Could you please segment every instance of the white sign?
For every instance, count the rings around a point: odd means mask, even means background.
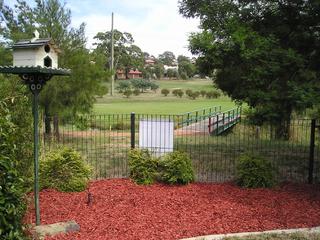
[[[174,126],[174,122],[167,120],[140,120],[139,125],[139,147],[148,149],[153,154],[158,156],[169,152],[173,152],[173,144]]]

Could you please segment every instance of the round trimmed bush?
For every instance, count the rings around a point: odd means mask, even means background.
[[[131,149],[128,155],[129,159],[128,163],[130,171],[130,178],[131,178],[138,184],[148,185],[153,183],[157,172],[157,160],[153,158],[152,157],[147,149]]]
[[[181,97],[185,94],[184,93],[180,88],[178,92],[177,91],[177,96],[181,98],[183,98]]]
[[[171,184],[187,184],[194,181],[194,174],[191,161],[187,154],[179,151],[175,151],[166,155],[160,160],[159,161],[159,172],[161,181]]]
[[[41,188],[53,188],[65,192],[79,192],[85,190],[91,174],[91,168],[85,163],[80,154],[72,149],[65,147],[57,149],[51,152],[46,155],[45,159],[40,162],[40,182]]]
[[[207,93],[205,90],[201,90],[200,93],[202,97],[205,97]]]
[[[188,89],[185,91],[185,93],[188,97],[192,97],[191,96],[193,92],[192,90]]]
[[[164,88],[165,89],[161,89],[161,94],[164,94],[162,95],[167,96],[170,92],[168,89]]]
[[[236,166],[236,180],[238,185],[243,187],[250,188],[266,188],[274,186],[275,182],[274,175],[274,170],[270,162],[260,156],[249,154],[243,154],[239,159]]]
[[[182,89],[174,89],[172,92],[173,95],[177,97],[181,97],[180,98],[182,97],[184,93]]]
[[[200,95],[200,92],[198,91],[194,91],[196,92],[192,92],[190,96],[191,99],[193,100],[197,99]]]
[[[211,91],[210,91],[206,93],[206,97],[209,99],[213,99],[218,98],[222,95],[221,94],[219,91],[213,90]]]

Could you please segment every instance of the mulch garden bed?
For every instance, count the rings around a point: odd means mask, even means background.
[[[81,232],[47,238],[51,240],[78,239],[88,240],[137,239],[154,239],[169,240],[212,234],[242,232],[320,226],[320,185],[308,185],[284,184],[273,189],[243,189],[236,186],[232,183],[214,184],[197,183],[184,186],[170,186],[159,184],[148,186],[140,186],[127,179],[97,180],[90,183],[89,190],[92,195],[92,202],[87,203],[88,196],[87,192],[75,193],[63,193],[53,190],[42,191],[40,195],[41,213],[42,224],[49,224],[63,221],[74,220],[80,225]],[[31,207],[26,218],[27,223],[35,222],[34,212]]]

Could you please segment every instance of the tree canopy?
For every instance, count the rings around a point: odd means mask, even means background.
[[[144,64],[144,58],[145,54],[138,46],[134,44],[134,40],[132,34],[126,32],[122,32],[114,29],[114,65],[115,69],[121,69],[125,70],[127,75],[130,69],[133,68],[138,69],[142,69]],[[111,30],[106,32],[100,32],[93,38],[97,41],[93,44],[97,46],[95,50],[97,52],[103,52],[107,60],[106,65],[108,67],[111,60]]]
[[[178,61],[178,68],[179,74],[183,79],[185,78],[189,78],[193,76],[195,74],[196,68],[195,66],[188,57],[181,55],[179,55],[177,59]]]
[[[169,51],[165,51],[165,52],[159,55],[158,58],[161,63],[165,65],[169,65],[169,66],[173,65],[174,62],[175,64],[176,58],[173,52]]]
[[[180,0],[179,5],[180,13],[187,17],[198,17],[201,21],[201,32],[192,34],[189,40],[191,53],[199,55],[198,63],[203,71],[214,76],[217,85],[234,99],[239,101],[246,102],[252,110],[252,115],[257,123],[270,122],[277,126],[276,133],[278,137],[288,138],[290,120],[293,113],[312,106],[319,101],[320,50],[320,2],[312,0],[283,0],[279,1],[263,0],[258,1],[252,0],[210,0]]]

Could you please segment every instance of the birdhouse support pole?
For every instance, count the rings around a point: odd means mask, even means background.
[[[38,126],[39,118],[38,109],[39,93],[41,88],[37,90],[37,84],[32,84],[31,83],[30,88],[33,94],[33,103],[32,107],[33,107],[34,128],[34,197],[35,205],[36,225],[40,225],[40,216],[39,195],[39,135]]]
[[[39,127],[39,116],[38,112],[39,98],[39,94],[42,89],[44,85],[52,76],[49,74],[22,74],[20,76],[24,82],[28,85],[31,92],[32,92],[33,98],[32,107],[34,123],[34,179],[34,200],[35,206],[36,226],[40,225],[40,217],[39,194]]]

